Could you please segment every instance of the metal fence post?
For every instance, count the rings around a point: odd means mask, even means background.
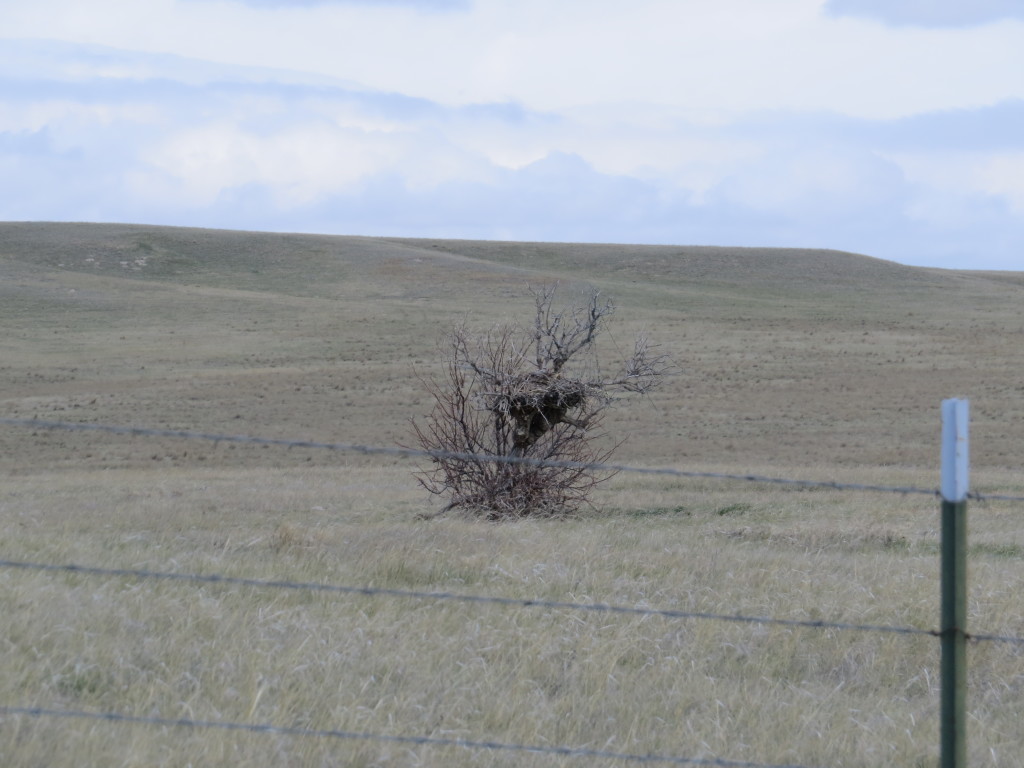
[[[967,662],[966,657],[967,601],[966,547],[967,533],[966,507],[969,482],[969,442],[968,438],[969,404],[967,400],[949,399],[942,402],[942,493],[941,596],[941,687],[940,768],[967,768],[966,699]]]

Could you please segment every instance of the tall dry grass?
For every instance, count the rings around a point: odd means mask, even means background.
[[[838,252],[333,238],[107,225],[0,224],[1,414],[10,416],[381,445],[409,442],[408,419],[429,409],[414,373],[436,362],[435,341],[459,318],[481,327],[531,313],[526,284],[561,280],[567,290],[598,287],[621,307],[608,351],[645,328],[682,370],[651,400],[622,403],[605,426],[634,436],[614,458],[623,463],[888,485],[937,486],[939,401],[949,396],[970,398],[974,489],[1021,495],[1023,311],[1020,277],[916,269]],[[0,569],[0,705],[536,745],[814,766],[934,766],[938,747],[938,640],[924,636],[153,580]],[[938,502],[930,498],[620,474],[594,494],[595,513],[574,519],[494,525],[453,517],[423,524],[415,516],[429,506],[412,478],[412,463],[295,449],[4,428],[0,430],[0,558],[292,581],[932,629],[938,623]],[[160,765],[570,766],[581,757],[71,719],[0,715],[0,757],[5,766]],[[1019,504],[970,504],[970,630],[1000,635],[1024,635],[1024,537]],[[1024,766],[1024,648],[985,641],[970,646],[969,737],[972,766]]]
[[[579,747],[625,753],[810,765],[932,765],[937,756],[938,644],[933,637],[415,599],[0,570],[0,608],[7,618],[0,704],[380,734]],[[4,552],[33,560],[308,582],[840,622],[935,628],[938,610],[937,503],[927,497],[798,490],[707,480],[684,481],[620,475],[601,493],[602,514],[573,520],[492,525],[459,518],[416,524],[409,519],[420,500],[404,466],[263,472],[235,470],[83,473],[11,479],[4,491],[0,532]],[[0,724],[0,749],[7,765],[576,765],[581,759],[511,752],[8,715]],[[996,503],[972,511],[971,629],[997,634],[1022,634],[1024,554],[1017,509]],[[981,642],[971,647],[970,740],[974,765],[1022,765],[1024,647]],[[913,481],[903,473],[879,471],[870,481]]]

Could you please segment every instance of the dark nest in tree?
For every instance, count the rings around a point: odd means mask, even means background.
[[[418,444],[433,455],[431,468],[420,473],[418,480],[430,493],[449,499],[440,514],[456,508],[493,520],[534,516],[569,515],[588,503],[593,488],[615,473],[596,466],[606,461],[621,440],[608,447],[599,426],[612,391],[649,392],[670,369],[665,357],[652,355],[645,337],[638,337],[633,355],[625,361],[618,376],[572,376],[569,363],[588,357],[605,320],[615,310],[611,302],[599,303],[596,291],[585,306],[557,313],[552,310],[554,287],[535,292],[536,314],[532,329],[514,325],[501,326],[474,338],[463,325],[451,332],[443,351],[446,375],[441,379],[422,379],[436,404],[424,424],[412,423]],[[582,370],[598,371],[592,359]]]
[[[583,431],[589,426],[587,417],[574,418],[570,412],[587,413],[588,400],[600,392],[587,382],[537,372],[517,376],[504,391],[482,394],[486,409],[494,414],[497,418],[509,420],[513,425],[513,435],[512,456],[526,456],[531,446],[556,425],[564,423]]]

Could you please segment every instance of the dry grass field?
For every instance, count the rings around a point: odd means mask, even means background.
[[[527,285],[560,280],[564,296],[595,286],[619,305],[602,356],[610,363],[642,328],[674,358],[681,371],[649,399],[624,402],[605,423],[612,434],[629,438],[614,458],[627,465],[931,488],[938,485],[939,402],[954,395],[972,400],[972,487],[979,492],[1024,495],[1024,274],[914,269],[848,253],[797,250],[499,243],[279,235],[133,226],[0,223],[0,416],[386,446],[410,442],[409,420],[430,410],[415,373],[432,371],[441,334],[461,318],[481,328],[531,312]],[[935,637],[403,597],[0,569],[0,705],[436,739],[579,748],[623,754],[810,766],[932,766],[938,755],[938,643]],[[933,629],[938,621],[938,501],[928,496],[845,492],[733,481],[620,473],[595,493],[592,513],[573,519],[492,524],[451,516],[425,523],[416,516],[437,506],[414,482],[415,460],[308,449],[0,427],[0,559],[709,613]],[[518,766],[635,765],[636,761],[364,739],[0,714],[0,757],[5,766]],[[970,506],[970,628],[977,633],[1024,636],[1024,504],[994,501]],[[970,646],[969,740],[972,766],[1024,766],[1024,645],[981,641]]]

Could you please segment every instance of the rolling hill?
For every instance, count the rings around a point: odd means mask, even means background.
[[[926,468],[936,463],[939,402],[954,395],[972,399],[976,466],[1019,467],[1024,434],[1024,276],[1020,273],[990,273],[914,268],[855,254],[821,250],[490,242],[274,234],[112,224],[1,223],[0,233],[0,321],[5,329],[0,374],[0,415],[382,445],[410,442],[408,421],[431,408],[416,375],[431,371],[444,330],[461,318],[481,329],[513,318],[530,319],[529,284],[560,280],[565,300],[591,286],[611,296],[619,307],[603,356],[610,361],[641,327],[676,361],[682,372],[650,400],[624,403],[607,425],[615,435],[632,435],[617,458],[652,465],[835,467],[891,465]],[[338,456],[51,432],[26,445],[21,429],[0,428],[0,460],[7,471],[173,465],[336,464]]]

